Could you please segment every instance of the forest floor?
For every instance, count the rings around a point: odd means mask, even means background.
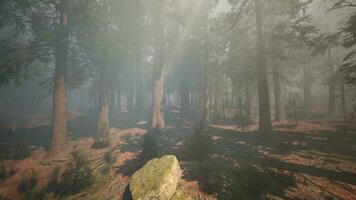
[[[356,126],[352,124],[347,124],[322,120],[318,121],[301,122],[297,127],[290,129],[283,123],[274,123],[274,132],[268,136],[257,134],[255,126],[251,126],[243,132],[240,127],[229,124],[213,124],[208,130],[213,140],[213,152],[209,159],[202,162],[192,161],[186,158],[184,142],[192,134],[192,129],[189,125],[175,128],[174,123],[169,124],[167,129],[160,137],[161,154],[176,154],[184,173],[178,187],[182,187],[197,199],[356,199]],[[110,132],[111,146],[115,148],[113,153],[117,162],[112,166],[111,174],[97,184],[71,199],[121,199],[132,174],[144,164],[141,157],[142,149],[142,136],[147,130],[144,122],[139,122],[118,129],[112,128]],[[16,174],[0,183],[1,192],[11,199],[15,199],[19,197],[16,193],[17,185],[21,178],[35,172],[39,178],[39,186],[45,186],[54,168],[59,166],[64,167],[66,162],[51,163],[47,162],[45,150],[37,148],[29,157],[18,160],[9,160],[9,155],[1,152],[3,161],[15,169]],[[94,123],[87,119],[78,118],[71,123],[72,136],[71,147],[86,149],[93,161],[105,153],[105,150],[97,150],[90,148],[95,141],[87,136],[94,136]],[[9,143],[25,144],[48,147],[50,139],[48,125],[20,131],[21,137],[17,135],[0,138],[0,147],[9,152]]]

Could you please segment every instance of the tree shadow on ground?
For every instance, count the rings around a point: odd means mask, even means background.
[[[291,163],[276,159],[281,156],[287,156],[296,154],[309,160],[321,159],[322,154],[322,162],[329,162],[341,163],[346,161],[355,162],[354,156],[355,154],[351,147],[355,145],[356,137],[352,132],[344,133],[338,131],[316,131],[308,133],[276,131],[267,137],[253,132],[244,133],[233,130],[227,130],[211,127],[209,131],[213,137],[214,147],[214,152],[208,160],[201,162],[194,161],[187,159],[184,153],[184,142],[188,137],[192,130],[188,128],[178,128],[172,129],[163,136],[162,143],[164,143],[164,152],[176,155],[180,161],[184,172],[183,178],[187,180],[197,181],[202,190],[210,194],[216,194],[219,199],[260,199],[268,194],[280,197],[284,199],[290,199],[290,197],[286,196],[285,191],[296,188],[298,183],[293,174],[305,174],[330,180],[355,185],[355,174],[339,169],[331,169],[320,166],[308,166],[307,163]],[[268,157],[273,154],[276,157]]]
[[[35,148],[40,147],[44,147],[47,151],[51,146],[51,142],[52,138],[51,131],[52,125],[44,125],[39,127],[24,129],[26,128],[21,128],[17,129],[14,133],[8,134],[2,134],[0,137],[0,160],[9,159],[21,159],[25,158],[30,155],[31,151]],[[89,137],[95,137],[95,117],[92,115],[86,115],[77,118],[74,120],[69,122],[68,133],[67,137],[76,140],[74,139]],[[32,145],[34,148],[30,148]]]
[[[125,163],[124,164],[117,167],[116,166],[116,170],[120,173],[121,173],[126,176],[131,176],[138,170],[143,167],[146,162],[146,161],[142,155],[143,154],[139,154],[138,156],[132,159],[125,161]]]
[[[247,168],[256,167],[268,175],[263,177],[271,177],[271,181],[272,187],[267,187],[263,193],[268,193],[285,198],[283,191],[287,189],[295,186],[296,182],[293,177],[289,177],[276,171],[286,171],[301,174],[299,173],[307,174],[312,176],[324,178],[331,181],[337,181],[352,185],[356,185],[355,175],[356,174],[338,169],[333,170],[322,167],[310,166],[305,163],[296,164],[276,159],[280,156],[290,155],[301,152],[305,153],[305,159],[320,159],[319,154],[313,155],[317,152],[321,152],[327,159],[330,154],[341,162],[350,161],[355,163],[354,152],[351,148],[355,143],[355,135],[351,133],[343,134],[339,132],[325,131],[320,132],[316,131],[308,134],[304,133],[299,133],[276,131],[267,137],[253,132],[247,133],[243,133],[231,130],[226,130],[215,128],[209,129],[213,135],[220,139],[215,140],[215,146],[219,147],[216,152],[217,156],[225,158],[215,163],[222,163],[226,160],[231,160],[229,165],[238,164],[237,169],[245,169],[246,167],[241,168],[241,164],[247,166]],[[236,187],[230,191],[228,186],[225,190],[233,194]],[[223,167],[226,169],[232,169],[232,167]],[[268,157],[273,154],[275,157]],[[330,162],[328,159],[323,162]],[[234,183],[229,185],[236,185]]]

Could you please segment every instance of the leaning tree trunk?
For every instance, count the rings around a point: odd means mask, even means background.
[[[308,66],[304,66],[303,71],[303,87],[304,105],[304,110],[305,116],[309,116],[311,114],[312,104],[312,92],[311,88],[312,82],[311,80],[310,69]]]
[[[101,68],[100,73],[100,77],[99,106],[99,111],[97,121],[97,129],[96,133],[98,141],[107,141],[109,132],[109,107],[108,86],[108,82],[107,78],[108,78],[107,66],[106,65]]]
[[[269,91],[267,77],[267,71],[265,51],[265,44],[263,32],[262,28],[263,26],[263,21],[260,0],[255,0],[256,25],[257,27],[257,73],[258,87],[259,109],[259,125],[258,132],[268,134],[272,132],[271,116],[270,109]]]
[[[274,92],[275,110],[275,121],[279,122],[282,118],[282,98],[281,93],[280,76],[280,70],[278,65],[274,64],[273,67],[273,86]]]
[[[162,41],[164,32],[161,17],[162,13],[162,9],[159,0],[156,0],[156,10],[154,18],[155,42],[154,58],[153,75],[153,84],[152,105],[151,128],[156,128],[163,129],[165,126],[163,107],[162,105],[164,96],[164,71],[163,50],[164,46]]]
[[[68,56],[68,42],[69,38],[68,21],[68,0],[61,0],[58,8],[60,15],[60,23],[58,26],[56,34],[55,59],[55,66],[53,100],[52,135],[52,148],[51,150],[54,156],[59,156],[64,147],[66,141],[67,129],[67,98],[66,83],[66,79]]]

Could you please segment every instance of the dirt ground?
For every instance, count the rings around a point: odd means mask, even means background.
[[[251,126],[244,133],[239,126],[218,124],[211,126],[208,130],[212,137],[214,145],[213,152],[209,159],[201,163],[187,159],[184,153],[184,142],[192,132],[192,127],[186,126],[179,128],[171,126],[163,133],[160,142],[162,154],[173,154],[177,156],[184,173],[179,185],[197,199],[352,199],[356,199],[356,126],[339,122],[314,121],[301,123],[296,127],[290,130],[284,123],[274,124],[274,133],[268,136],[255,133],[255,126]],[[113,152],[116,160],[110,175],[99,188],[91,188],[81,194],[70,199],[122,199],[126,187],[131,175],[144,164],[141,159],[143,135],[146,131],[144,122],[139,122],[134,128],[114,129],[110,130],[111,146],[115,148]],[[53,163],[47,157],[45,150],[38,147],[28,158],[20,160],[8,160],[3,162],[15,169],[16,174],[4,181],[0,182],[1,194],[10,199],[16,199],[20,198],[16,191],[17,184],[23,176],[27,176],[32,173],[36,173],[39,179],[39,185],[45,187],[52,171],[56,167],[65,165],[65,161]],[[89,148],[95,140],[79,137],[71,142],[68,149],[81,148],[88,152],[93,162],[105,152]]]

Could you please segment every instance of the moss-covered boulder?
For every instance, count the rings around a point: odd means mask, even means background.
[[[173,195],[176,191],[177,183],[181,176],[181,170],[178,161],[176,157],[172,155],[167,155],[159,159],[157,158],[151,160],[146,163],[145,166],[136,172],[134,174],[130,182],[130,189],[132,196],[133,200],[170,200]]]

